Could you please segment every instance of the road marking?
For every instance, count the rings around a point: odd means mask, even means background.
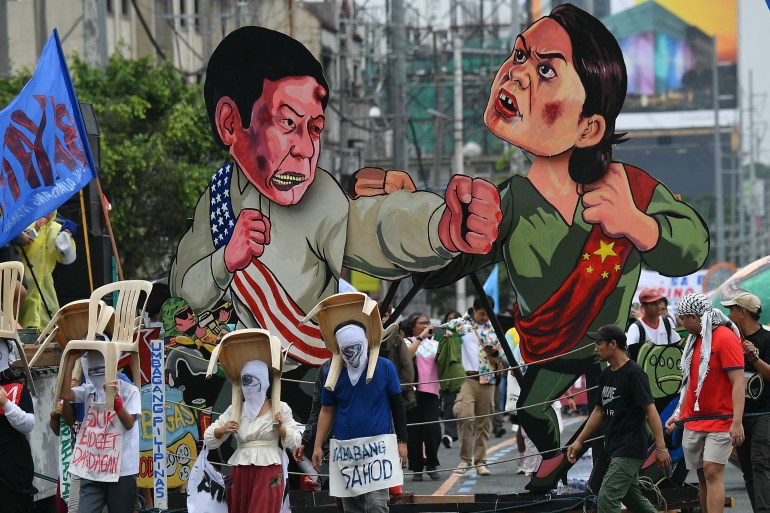
[[[441,496],[446,494],[463,475],[461,474],[452,473],[433,495],[434,496]],[[498,444],[488,449],[488,455],[492,453],[505,448],[511,446],[515,443],[515,436]],[[475,472],[475,469],[468,469],[467,472]],[[463,488],[458,491],[462,492]],[[466,490],[470,492],[470,489]]]
[[[432,496],[443,496],[451,489],[460,478],[469,476],[461,474],[452,473]],[[516,440],[515,436],[488,449],[488,455],[499,450],[502,454],[503,453],[513,450]],[[581,416],[578,418],[564,422],[564,428],[575,424],[585,422],[585,416]],[[468,469],[467,472],[474,472],[474,469]]]
[[[458,492],[462,493],[466,493],[471,491],[471,488],[467,487],[463,487],[458,490]]]

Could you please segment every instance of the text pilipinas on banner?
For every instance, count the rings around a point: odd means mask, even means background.
[[[113,411],[106,411],[103,405],[92,404],[86,412],[86,416],[81,426],[73,452],[70,468],[71,473],[85,479],[104,482],[118,482],[120,475],[120,464],[123,441],[124,431],[117,414]]]
[[[65,423],[63,419],[60,419],[59,452],[59,466],[60,488],[60,496],[66,502],[69,497],[71,480],[70,467],[73,452],[71,428]]]
[[[151,340],[150,345],[150,352],[151,374],[150,378],[153,445],[153,495],[156,507],[165,510],[168,506],[167,481],[166,415],[165,401],[164,362],[164,340]]]
[[[403,484],[403,474],[399,458],[396,434],[389,434],[346,440],[332,439],[330,444],[329,483],[330,495],[336,497],[353,497],[373,491],[385,489]]]
[[[55,29],[42,52],[32,77],[16,98],[0,111],[0,208],[0,246],[7,244],[30,224],[55,210],[97,176],[80,109],[57,33]]]

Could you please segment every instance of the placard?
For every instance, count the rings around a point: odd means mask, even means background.
[[[118,482],[120,475],[120,464],[124,430],[115,411],[106,411],[103,404],[92,403],[81,426],[73,452],[70,472],[85,479],[103,482]]]
[[[397,437],[393,434],[389,434],[346,440],[332,439],[330,445],[330,461],[329,466],[330,482],[330,495],[336,497],[355,497],[373,491],[385,489],[403,484],[403,474],[399,459]]]
[[[59,461],[60,495],[63,501],[67,502],[69,497],[71,480],[70,465],[73,453],[72,438],[71,428],[60,418],[59,453],[60,454]]]
[[[153,493],[155,507],[164,510],[168,508],[167,482],[166,469],[167,464],[166,431],[165,387],[164,378],[164,340],[152,340],[150,343],[151,383],[151,402],[153,445]]]

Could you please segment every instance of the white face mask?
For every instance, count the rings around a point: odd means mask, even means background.
[[[87,376],[87,380],[94,386],[94,396],[95,402],[104,402],[104,390],[106,377],[105,368],[105,363],[102,354],[97,351],[91,351],[86,354],[87,366],[85,370]]]
[[[10,364],[9,362],[10,354],[9,350],[8,345],[4,340],[0,340],[0,372],[2,372],[9,368]]]
[[[360,326],[352,325],[347,325],[340,329],[335,334],[340,350],[340,354],[347,368],[347,371],[352,385],[355,386],[366,369],[368,358],[367,352],[368,342],[365,331]]]
[[[257,417],[265,402],[267,391],[269,387],[269,371],[267,365],[263,362],[259,360],[253,360],[244,364],[241,373],[241,384],[244,400],[243,414],[249,419],[253,419]]]

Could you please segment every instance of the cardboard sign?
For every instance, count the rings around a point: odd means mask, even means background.
[[[346,440],[331,439],[329,468],[330,480],[330,495],[336,497],[354,497],[373,491],[384,489],[403,484],[403,474],[399,460],[397,437],[393,434],[389,434]]]
[[[19,383],[11,383],[13,384],[1,385],[6,394],[8,400],[19,406],[23,385]],[[5,413],[4,409],[0,406],[0,415],[4,415]]]
[[[152,417],[153,449],[153,495],[156,507],[164,510],[168,507],[167,484],[166,468],[167,464],[166,443],[166,419],[164,371],[165,367],[164,358],[164,340],[151,340],[150,346],[152,401],[151,407]]]
[[[120,475],[120,463],[124,430],[117,415],[114,411],[106,411],[103,405],[92,404],[86,413],[86,417],[80,429],[73,453],[70,472],[83,478],[95,481],[108,482],[118,482]]]
[[[71,429],[64,421],[60,419],[59,454],[60,452],[59,463],[60,491],[61,498],[66,502],[69,498],[71,478],[70,467],[73,451]]]

